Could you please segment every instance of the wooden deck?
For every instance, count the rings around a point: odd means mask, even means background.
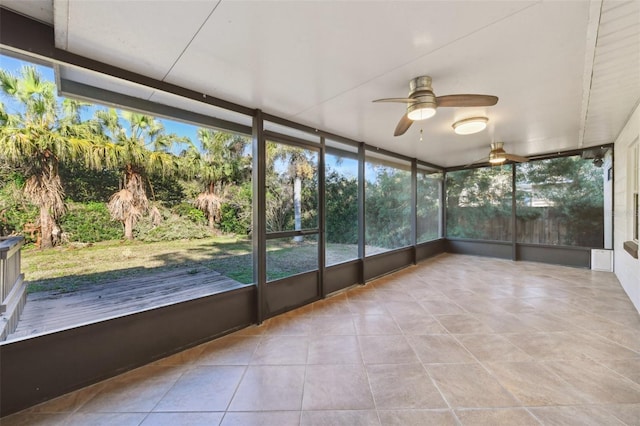
[[[93,322],[204,296],[219,293],[247,286],[215,271],[204,268],[196,269],[189,267],[114,280],[106,284],[95,284],[74,292],[62,293],[57,291],[37,292],[28,295],[26,304],[14,333],[9,335],[7,340],[25,337],[35,334],[76,326],[88,322]]]

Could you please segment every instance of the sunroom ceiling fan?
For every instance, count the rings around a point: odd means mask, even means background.
[[[432,80],[430,76],[420,76],[410,80],[410,92],[407,98],[386,98],[374,100],[373,102],[394,102],[407,104],[407,111],[400,120],[394,132],[394,136],[399,136],[405,133],[414,121],[427,119],[435,115],[437,107],[482,107],[495,105],[498,101],[498,97],[490,95],[470,94],[459,94],[440,96],[436,97],[431,86]]]
[[[488,157],[484,157],[467,165],[466,167],[470,166],[477,163],[483,163],[487,161],[493,165],[499,165],[503,163],[508,160],[521,163],[530,161],[525,157],[513,154],[510,154],[505,151],[503,147],[505,142],[495,142],[491,144],[491,150]]]

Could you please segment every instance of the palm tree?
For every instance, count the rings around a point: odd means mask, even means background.
[[[102,132],[108,140],[102,147],[102,151],[100,155],[104,160],[106,166],[120,169],[122,173],[121,189],[111,196],[108,207],[113,219],[122,222],[124,229],[124,237],[129,240],[133,239],[133,228],[140,217],[147,212],[149,205],[147,190],[152,188],[147,186],[149,174],[156,172],[163,174],[174,173],[176,168],[175,156],[168,151],[174,142],[183,142],[185,138],[172,134],[167,134],[162,123],[152,117],[134,112],[123,111],[120,115],[113,109],[96,111],[96,117],[102,125]],[[126,123],[126,127],[121,124],[121,117]]]
[[[4,105],[0,104],[0,159],[21,171],[26,177],[24,188],[25,197],[39,208],[39,224],[41,236],[40,248],[51,248],[57,243],[61,234],[58,219],[65,212],[64,191],[58,172],[60,163],[78,161],[88,167],[95,166],[92,148],[96,139],[93,123],[81,121],[79,112],[86,104],[65,98],[60,104],[56,95],[56,87],[53,82],[44,80],[33,66],[24,66],[18,77],[0,68],[0,83],[2,92],[19,105],[20,111],[13,113],[7,112]]]
[[[202,185],[202,192],[195,198],[195,206],[204,212],[208,219],[211,231],[215,231],[215,224],[220,222],[222,205],[228,198],[227,193],[228,185],[241,182],[247,178],[250,173],[250,166],[248,158],[243,155],[248,141],[246,137],[240,135],[200,128],[198,132],[198,138],[202,147],[202,152],[192,144],[183,156],[191,173]]]

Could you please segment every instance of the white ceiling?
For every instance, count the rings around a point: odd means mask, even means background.
[[[599,1],[245,1],[195,1],[181,0],[109,1],[52,0],[21,2],[2,0],[6,6],[54,24],[57,47],[148,76],[298,122],[442,166],[464,165],[487,156],[491,141],[504,141],[507,152],[522,155],[533,155],[613,142],[640,97],[640,2]],[[431,75],[436,95],[463,93],[491,94],[501,98],[496,106],[487,108],[440,108],[433,119],[415,123],[405,135],[393,138],[393,131],[404,110],[403,104],[372,104],[372,99],[407,96],[409,79],[421,75]],[[456,136],[450,127],[455,120],[482,114],[489,118],[489,129],[472,136]],[[173,97],[125,86],[125,93],[182,107],[193,104],[176,105]],[[199,112],[222,113],[199,107]]]

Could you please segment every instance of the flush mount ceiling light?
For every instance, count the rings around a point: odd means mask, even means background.
[[[472,134],[477,133],[485,129],[487,125],[488,119],[487,117],[473,117],[469,118],[455,122],[452,126],[456,134],[463,135],[468,135]]]

